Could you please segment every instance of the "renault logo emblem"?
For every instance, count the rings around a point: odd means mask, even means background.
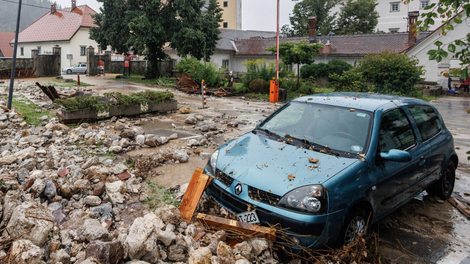
[[[242,186],[240,183],[236,185],[234,189],[236,195],[239,195],[242,191]]]

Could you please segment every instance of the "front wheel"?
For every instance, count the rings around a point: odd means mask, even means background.
[[[71,74],[72,72],[69,68],[66,72],[67,74]]]
[[[445,169],[441,178],[437,181],[428,189],[427,190],[428,194],[436,196],[444,200],[450,198],[451,194],[452,194],[455,183],[455,166],[453,162],[449,161],[447,164]]]
[[[338,238],[337,245],[338,249],[344,245],[348,245],[352,243],[359,234],[363,235],[366,233],[368,224],[368,213],[362,208],[358,207],[351,210],[347,216],[344,222],[342,227],[341,232]]]

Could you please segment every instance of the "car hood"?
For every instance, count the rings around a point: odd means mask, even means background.
[[[359,161],[357,158],[349,158],[339,157],[305,149],[275,140],[249,132],[221,146],[217,162],[217,168],[238,181],[253,187],[263,190],[271,192],[278,195],[282,195],[291,190],[302,186],[314,184],[323,184],[337,175],[342,171]],[[318,162],[314,163],[310,162],[308,158],[318,159]]]

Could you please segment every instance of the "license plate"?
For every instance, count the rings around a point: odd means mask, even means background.
[[[259,219],[255,211],[247,211],[249,212],[245,212],[237,214],[238,218],[239,221],[242,222],[253,224],[258,223],[260,223]]]

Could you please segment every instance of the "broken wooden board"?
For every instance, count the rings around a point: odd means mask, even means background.
[[[179,209],[180,211],[182,220],[189,222],[191,219],[195,211],[201,196],[204,190],[206,189],[212,178],[210,176],[203,173],[205,171],[201,168],[196,168],[190,181],[187,189],[184,196]]]
[[[198,220],[216,229],[224,229],[233,230],[239,232],[256,237],[262,237],[273,241],[276,240],[276,229],[268,227],[260,226],[242,222],[235,220],[199,213],[198,213],[196,217]]]
[[[454,199],[454,197],[450,197],[448,200],[453,206],[465,216],[469,219],[470,219],[470,211],[467,206],[466,206],[461,202],[457,199]]]

